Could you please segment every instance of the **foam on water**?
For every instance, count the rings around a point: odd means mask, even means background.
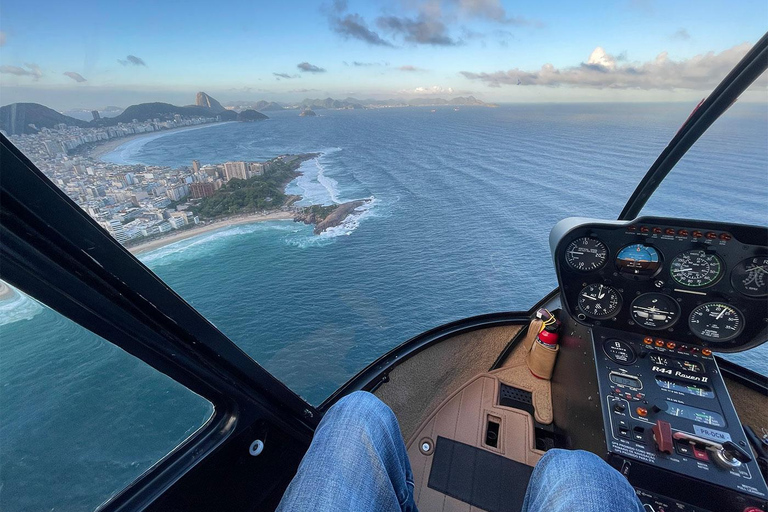
[[[338,183],[335,179],[326,175],[326,169],[321,161],[326,155],[340,151],[342,148],[330,148],[322,151],[319,157],[312,160],[304,162],[298,170],[303,174],[290,182],[286,188],[286,193],[303,196],[301,200],[295,203],[296,206],[325,205],[336,204],[340,203]]]
[[[366,203],[357,208],[345,218],[341,224],[327,229],[322,233],[318,235],[300,235],[285,238],[286,244],[300,248],[323,246],[333,242],[335,238],[351,235],[359,226],[362,220],[378,216],[374,211],[374,207],[381,202],[374,196],[369,196]]]
[[[23,320],[29,320],[43,311],[43,307],[35,300],[13,288],[11,286],[12,294],[8,299],[0,301],[0,326],[9,324]]]

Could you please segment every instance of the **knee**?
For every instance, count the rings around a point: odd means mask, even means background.
[[[567,472],[599,468],[608,470],[612,469],[598,456],[590,452],[579,450],[552,449],[547,451],[541,459],[538,465],[545,467],[552,466],[556,467],[560,470]]]
[[[362,428],[369,429],[378,425],[388,425],[396,421],[394,414],[388,406],[374,395],[368,392],[360,391],[356,391],[342,398],[328,410],[323,421],[341,422],[350,427],[358,426]]]

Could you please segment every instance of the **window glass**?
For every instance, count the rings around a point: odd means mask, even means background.
[[[130,483],[205,423],[213,411],[210,403],[144,363],[29,297],[0,282],[0,471],[0,509],[9,512],[34,510],[91,511]]]
[[[768,222],[768,97],[765,93],[765,87],[759,80],[744,93],[743,98],[722,115],[685,155],[661,184],[642,211],[642,215],[655,215],[677,217],[765,226]],[[744,352],[724,355],[724,357],[764,375],[768,375],[768,343]]]

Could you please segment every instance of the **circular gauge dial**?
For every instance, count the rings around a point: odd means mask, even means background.
[[[763,256],[746,259],[739,263],[733,270],[731,274],[731,283],[738,292],[750,297],[763,297],[768,295],[768,257]]]
[[[723,273],[723,265],[719,257],[713,254],[708,253],[703,250],[695,249],[681,253],[672,260],[670,264],[670,273],[673,280],[679,284],[687,287],[696,288],[702,288],[712,285],[718,281]]]
[[[616,315],[619,311],[621,306],[621,297],[618,291],[609,286],[598,284],[590,284],[583,288],[579,294],[578,301],[578,307],[581,312],[588,317],[595,319],[606,319]]]
[[[744,325],[744,319],[742,313],[734,307],[724,303],[718,302],[713,302],[700,305],[693,310],[689,318],[689,326],[692,332],[701,339],[714,342],[727,341],[735,338],[742,332]]]
[[[567,264],[573,269],[584,272],[597,270],[603,266],[607,260],[608,251],[604,243],[597,239],[592,237],[582,237],[571,242],[567,247],[565,253],[565,259]]]
[[[655,330],[665,329],[674,325],[677,321],[680,315],[680,308],[676,300],[669,296],[661,293],[646,293],[637,297],[632,303],[630,308],[632,319],[639,325],[648,329]]]
[[[650,278],[658,272],[661,267],[661,257],[658,251],[653,247],[642,244],[633,244],[623,248],[617,255],[616,264],[620,273],[626,276],[630,276]]]

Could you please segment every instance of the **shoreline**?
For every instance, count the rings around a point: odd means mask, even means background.
[[[211,223],[188,229],[178,233],[174,233],[154,240],[138,244],[130,247],[126,247],[132,254],[137,255],[143,254],[158,249],[176,242],[199,236],[209,232],[228,227],[274,220],[293,220],[294,213],[286,211],[275,211],[264,214],[253,214],[242,216],[235,216],[211,222]]]
[[[134,134],[123,137],[108,140],[94,146],[87,151],[86,156],[89,158],[102,161],[104,156],[116,150],[123,145],[138,139],[155,136],[155,138],[181,132],[207,128],[233,123],[238,121],[222,121],[190,126],[185,126],[162,130],[144,133]]]

